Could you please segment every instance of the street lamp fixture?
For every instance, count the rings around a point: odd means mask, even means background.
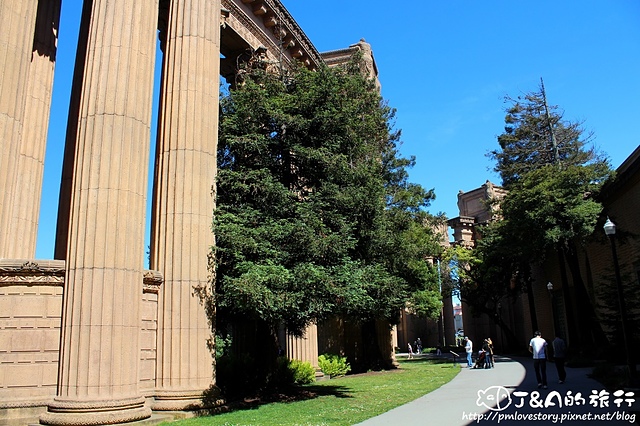
[[[635,365],[631,359],[630,345],[628,333],[629,327],[628,328],[626,309],[624,299],[623,288],[621,279],[615,240],[616,230],[616,225],[607,217],[604,227],[605,234],[609,237],[611,245],[617,289],[618,299],[620,312],[622,333],[623,334],[624,346],[629,373],[629,376],[633,382],[635,375]]]
[[[603,227],[606,235],[610,237],[615,236],[616,232],[616,226],[607,216],[607,220],[605,223]]]

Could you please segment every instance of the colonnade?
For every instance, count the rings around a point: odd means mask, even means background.
[[[40,421],[44,424],[111,424],[145,419],[155,410],[189,409],[200,404],[203,392],[215,383],[208,343],[212,332],[204,309],[194,290],[208,286],[208,253],[213,242],[211,227],[217,139],[220,42],[220,0],[173,0],[167,1],[93,0],[84,2],[67,132],[60,201],[56,257],[66,261],[57,395]],[[0,259],[34,258],[60,6],[60,0],[13,0],[0,3],[0,143]],[[139,389],[139,359],[140,297],[143,276],[145,217],[158,22],[164,23],[161,29],[164,47],[152,219],[151,266],[165,277],[159,301],[156,385],[151,406]]]

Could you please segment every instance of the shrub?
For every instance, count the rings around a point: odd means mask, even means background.
[[[225,355],[216,360],[216,383],[227,398],[232,399],[239,397],[251,392],[264,384],[265,380],[264,373],[260,371],[254,358],[247,354],[242,354],[238,355]]]
[[[315,380],[315,370],[309,362],[304,362],[297,360],[290,360],[283,356],[277,358],[277,362],[276,369],[268,376],[268,387],[273,388],[285,387],[294,383],[299,385],[313,383]]]
[[[347,374],[351,370],[351,366],[346,361],[346,357],[341,357],[337,355],[324,354],[319,356],[318,360],[319,366],[324,374],[333,377],[343,376]]]
[[[309,362],[305,362],[297,360],[291,360],[289,365],[289,369],[293,374],[293,379],[294,383],[302,385],[305,384],[309,384],[315,382],[315,370]]]
[[[272,370],[268,376],[266,386],[272,388],[285,387],[289,385],[294,382],[294,371],[290,368],[291,363],[289,359],[283,356],[279,356],[276,361],[275,369]]]

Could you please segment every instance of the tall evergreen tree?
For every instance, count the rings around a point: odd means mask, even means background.
[[[528,93],[516,98],[506,97],[504,101],[510,105],[506,109],[504,132],[498,136],[499,149],[490,151],[489,156],[496,162],[495,171],[500,174],[503,186],[509,188],[527,173],[549,164],[559,164],[563,166],[582,165],[593,162],[600,162],[604,161],[590,145],[593,139],[593,134],[589,132],[585,133],[581,122],[571,122],[563,119],[563,112],[555,105],[548,106],[544,88],[542,81],[538,91]]]
[[[577,249],[593,232],[603,206],[597,201],[597,195],[602,185],[612,176],[613,172],[607,159],[590,146],[591,135],[585,136],[580,124],[563,120],[557,108],[548,106],[542,84],[538,92],[531,93],[515,100],[508,98],[511,105],[507,109],[505,132],[497,137],[501,148],[488,154],[497,162],[496,168],[509,192],[501,203],[501,211],[505,222],[504,229],[518,247],[524,258],[530,261],[542,260],[551,253],[557,253],[563,270],[566,262],[576,294],[574,306],[580,306],[576,322],[569,302],[568,323],[574,341],[585,344],[596,340],[603,342],[603,335],[595,316],[593,297],[589,296],[583,281],[577,256]],[[569,277],[563,273],[563,287],[566,299],[570,302]]]
[[[361,62],[356,58],[347,67],[314,71],[298,68],[285,78],[258,70],[250,70],[242,84],[221,100],[220,135],[218,149],[217,207],[214,213],[215,250],[212,254],[218,327],[245,322],[259,323],[272,334],[282,324],[290,333],[301,334],[307,325],[337,314],[365,324],[380,319],[395,322],[401,309],[412,299],[420,312],[432,314],[440,305],[436,274],[424,259],[439,249],[434,236],[424,222],[430,218],[423,210],[434,197],[433,192],[408,182],[406,168],[413,165],[413,159],[403,159],[398,154],[399,132],[393,130],[394,111],[383,103],[372,82],[364,78],[360,70]]]

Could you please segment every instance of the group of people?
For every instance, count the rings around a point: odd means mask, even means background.
[[[532,354],[535,374],[539,388],[547,389],[546,361],[549,357],[547,340],[543,339],[540,331],[536,331],[529,344],[529,350]],[[567,347],[565,341],[557,335],[551,344],[553,351],[554,362],[557,370],[559,384],[564,383],[566,379],[565,362]],[[475,368],[492,368],[495,366],[494,361],[494,350],[491,338],[485,338],[481,348],[478,352]],[[468,369],[474,367],[473,358],[473,343],[468,337],[464,337]]]
[[[494,350],[493,343],[490,337],[489,337],[485,339],[484,338],[481,348],[478,352],[477,359],[475,364],[475,368],[495,368],[494,359]],[[474,367],[473,360],[473,343],[468,337],[464,337],[465,346],[465,350],[467,358],[467,362],[468,368]]]
[[[547,389],[547,385],[546,362],[548,358],[548,344],[546,340],[542,338],[540,331],[536,331],[529,344],[529,350],[533,355],[534,370],[539,388]],[[558,375],[558,381],[561,385],[566,379],[566,372],[564,367],[567,347],[565,341],[557,335],[552,342],[554,361]]]
[[[415,340],[412,347],[411,343],[407,343],[408,349],[408,359],[414,358],[413,357],[414,353],[414,349],[416,350],[415,354],[421,354],[422,352],[422,343],[420,338],[417,338],[416,342]]]

